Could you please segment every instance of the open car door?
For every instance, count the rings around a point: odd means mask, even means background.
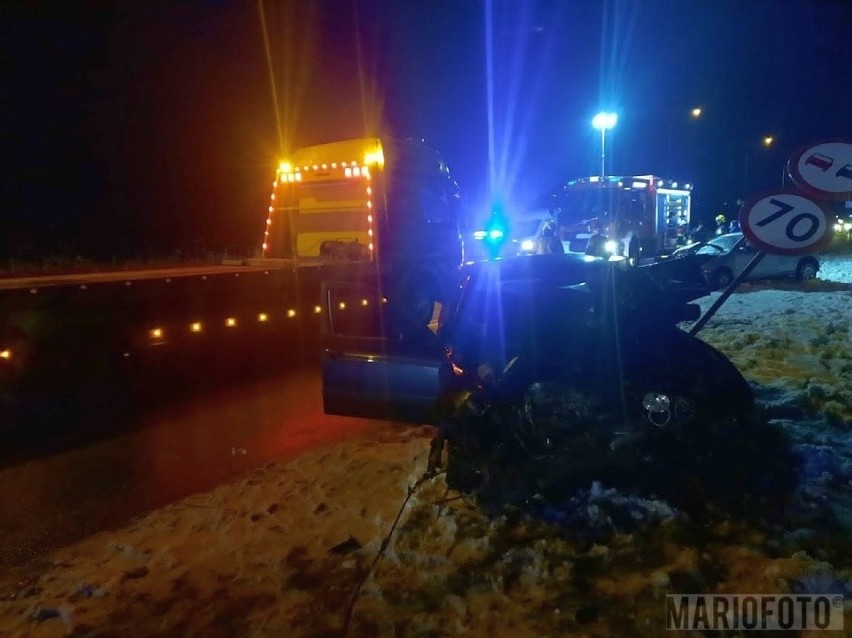
[[[435,334],[425,329],[419,333],[401,336],[389,327],[387,306],[376,283],[355,282],[349,281],[324,282],[321,289],[322,309],[322,375],[324,412],[330,414],[419,423],[438,423],[439,374],[442,358],[442,349]]]

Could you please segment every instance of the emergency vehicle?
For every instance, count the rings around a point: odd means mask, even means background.
[[[143,357],[165,358],[170,353],[208,352],[276,341],[269,336],[277,330],[294,353],[319,336],[322,285],[327,280],[356,282],[378,276],[389,313],[402,325],[427,326],[456,282],[456,274],[463,260],[459,224],[460,194],[441,155],[420,141],[360,138],[300,148],[278,164],[268,208],[258,212],[264,226],[261,257],[218,264],[38,276],[0,277],[0,398],[14,395],[13,388],[32,370],[52,370],[58,360],[111,367],[114,362],[141,361]],[[63,343],[63,355],[53,345]],[[91,352],[103,354],[96,362]]]
[[[430,318],[435,303],[444,300],[455,280],[453,276],[463,262],[463,249],[460,231],[460,200],[459,189],[441,155],[420,141],[391,139],[363,138],[316,145],[298,149],[279,165],[269,204],[260,263],[272,264],[296,260],[301,268],[317,265],[324,266],[324,279],[359,274],[372,267],[378,275],[387,297],[406,306],[420,318]]]
[[[596,227],[611,241],[612,251],[621,254],[624,249],[625,239],[632,233],[638,238],[641,257],[653,257],[668,254],[686,242],[690,223],[692,185],[650,175],[628,176],[588,177],[569,181],[552,197],[551,212],[561,231],[563,241],[568,243],[572,251],[583,251],[592,227]]]

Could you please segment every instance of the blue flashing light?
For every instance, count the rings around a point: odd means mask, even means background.
[[[504,216],[499,209],[494,209],[492,214],[486,225],[486,235],[485,240],[488,246],[489,257],[493,259],[499,257],[503,245],[508,235],[508,225]]]

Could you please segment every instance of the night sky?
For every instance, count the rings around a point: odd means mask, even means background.
[[[597,109],[617,110],[620,122],[607,138],[607,169],[610,174],[657,174],[694,183],[696,212],[711,217],[726,203],[781,184],[783,163],[800,145],[852,135],[852,5],[848,0],[601,0],[264,0],[262,20],[257,2],[135,0],[131,2],[4,2],[0,22],[5,85],[0,105],[4,178],[0,184],[0,257],[35,258],[54,253],[98,258],[191,255],[205,250],[247,255],[259,245],[276,161],[287,148],[376,133],[424,139],[447,157],[473,217],[481,217],[496,200],[511,211],[534,206],[565,180],[599,173],[601,136],[589,124]],[[699,121],[688,116],[693,105],[705,109]],[[760,146],[765,134],[776,138],[772,148]]]

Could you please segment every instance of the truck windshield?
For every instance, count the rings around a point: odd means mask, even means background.
[[[617,215],[626,215],[629,220],[640,221],[646,214],[648,203],[648,194],[643,191],[613,188],[583,188],[585,189],[569,190],[561,194],[556,201],[556,211],[560,225],[568,225],[577,224],[595,218],[607,223],[609,219]]]
[[[366,186],[361,180],[349,179],[317,182],[303,182],[293,185],[288,191],[287,202],[283,205],[297,208],[303,211],[311,211],[334,210],[344,208],[362,208],[366,206],[367,197]]]
[[[366,249],[371,244],[370,229],[370,197],[367,184],[362,178],[291,183],[280,189],[277,210],[281,212],[277,226],[271,229],[282,247],[296,257],[320,256],[328,242],[359,243]]]

